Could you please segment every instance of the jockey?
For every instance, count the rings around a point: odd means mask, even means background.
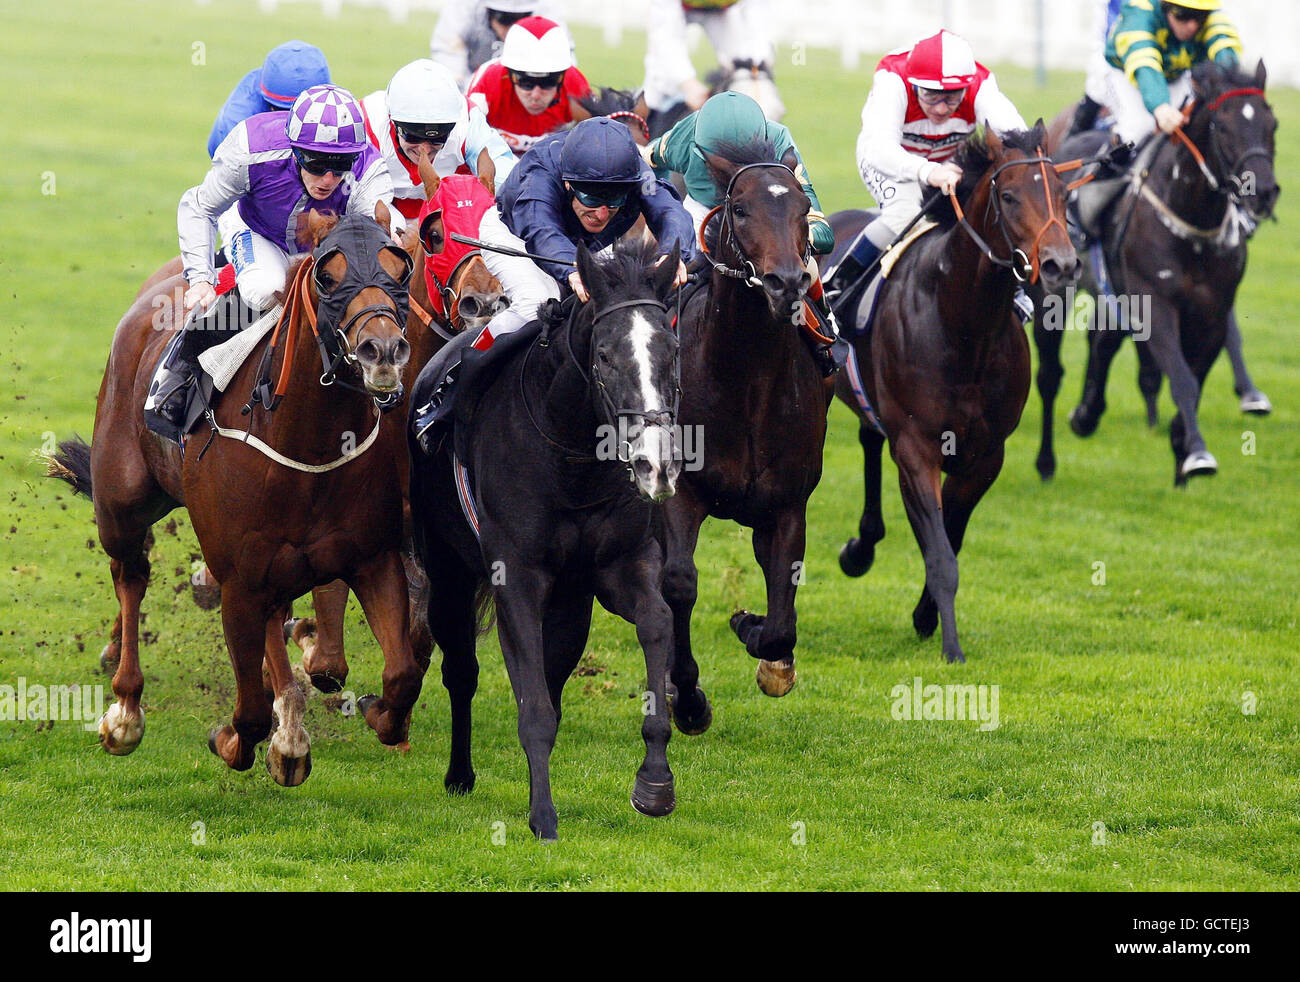
[[[591,94],[589,82],[575,66],[567,32],[555,22],[541,17],[528,17],[514,24],[507,33],[500,59],[483,65],[472,80],[468,93],[470,104],[479,108],[515,153],[521,155],[545,138],[575,121],[590,115],[577,101]]]
[[[474,73],[484,64],[499,57],[503,41],[510,27],[523,18],[536,15],[559,21],[562,14],[557,0],[447,0],[430,41],[431,59],[448,69],[462,91]]]
[[[477,108],[470,108],[447,69],[428,59],[419,59],[396,71],[386,90],[372,93],[362,101],[368,142],[383,154],[394,189],[394,205],[407,220],[416,217],[426,196],[418,168],[419,158],[429,156],[439,178],[457,173],[475,175],[491,195],[516,163],[513,154]]]
[[[1097,42],[1089,59],[1085,84],[1085,95],[1078,105],[1070,129],[1070,134],[1091,130],[1095,127],[1098,115],[1102,107],[1101,102],[1093,98],[1089,93],[1098,93],[1104,90],[1105,80],[1110,67],[1105,57],[1110,34],[1118,20],[1126,0],[1095,0],[1098,27]]]
[[[737,68],[764,68],[770,71],[774,61],[774,50],[762,19],[763,10],[755,0],[651,0],[647,39],[644,90],[649,110],[663,112],[684,100],[690,111],[698,111],[709,97],[709,88],[698,79],[690,58],[687,40],[687,25],[699,24],[708,35],[720,63],[728,73]],[[779,104],[772,108],[772,118],[779,119],[785,112]]]
[[[254,115],[268,111],[289,110],[300,93],[314,85],[327,84],[332,80],[326,59],[320,48],[295,39],[271,49],[262,66],[248,72],[231,92],[218,114],[211,131],[207,147],[210,158],[236,124]]]
[[[870,94],[862,112],[862,129],[856,146],[860,174],[879,206],[881,215],[866,227],[837,266],[824,278],[832,302],[861,276],[919,213],[925,188],[935,187],[947,194],[955,190],[963,174],[951,160],[979,124],[999,133],[1028,129],[1018,110],[999,88],[992,72],[976,61],[969,43],[944,29],[910,48],[891,52],[878,65]],[[1016,298],[1023,321],[1032,307],[1021,291]]]
[[[1180,3],[1128,0],[1109,36],[1106,53],[1109,69],[1102,77],[1099,89],[1087,93],[1113,114],[1118,142],[1140,143],[1157,129],[1170,135],[1184,123],[1180,105],[1192,96],[1190,70],[1201,61],[1212,60],[1227,68],[1237,68],[1241,52],[1239,35],[1217,0],[1184,0]]]
[[[482,255],[489,270],[500,280],[513,306],[495,317],[474,347],[489,347],[494,336],[514,330],[533,318],[543,299],[559,298],[562,289],[570,290],[584,302],[590,298],[575,268],[564,263],[575,261],[580,240],[594,253],[612,247],[643,215],[663,257],[676,246],[681,249],[677,285],[686,283],[686,263],[696,254],[691,221],[669,183],[658,180],[641,159],[627,126],[605,116],[581,121],[567,136],[548,139],[525,156],[498,191],[497,208],[484,214],[481,239],[544,258],[506,263],[510,258],[484,248]]]
[[[684,206],[692,218],[697,235],[704,218],[723,202],[723,192],[718,189],[704,155],[720,153],[729,147],[745,147],[765,141],[772,143],[777,161],[792,153],[796,161],[794,172],[812,206],[808,214],[809,238],[813,255],[830,253],[834,246],[834,234],[822,210],[818,197],[806,172],[802,158],[787,126],[767,119],[758,103],[748,96],[737,92],[724,92],[709,98],[698,112],[685,117],[668,132],[641,150],[642,156],[653,167],[683,174],[687,192]],[[808,295],[822,321],[837,332],[833,315],[824,303],[818,267],[810,254],[807,268],[815,284]]]
[[[235,270],[235,282],[243,301],[253,308],[269,308],[283,289],[291,256],[301,251],[299,228],[307,210],[374,216],[377,202],[392,203],[393,188],[381,155],[366,142],[361,106],[351,93],[334,85],[311,86],[298,97],[288,115],[264,112],[236,125],[217,150],[211,170],[201,184],[184,192],[178,208],[178,232],[187,288],[183,311],[211,306],[216,297],[212,233],[219,226]],[[164,426],[180,427],[186,400],[184,391],[195,370],[178,346],[180,361],[163,365],[151,391],[145,419],[154,410]]]

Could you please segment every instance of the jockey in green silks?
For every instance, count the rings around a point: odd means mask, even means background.
[[[771,143],[777,160],[784,161],[789,153],[795,158],[793,172],[811,203],[808,219],[811,251],[807,269],[813,281],[807,298],[821,322],[837,337],[839,332],[833,315],[825,303],[815,255],[828,253],[834,248],[834,236],[805,168],[801,155],[787,127],[767,119],[758,103],[747,95],[729,91],[711,97],[699,111],[683,118],[668,132],[641,149],[642,156],[658,172],[675,172],[683,175],[687,193],[684,204],[694,223],[697,234],[703,221],[710,211],[722,204],[724,192],[717,187],[704,155],[710,153],[725,157],[728,147],[742,148],[765,142]],[[834,372],[832,346],[824,346],[815,353],[826,375]]]

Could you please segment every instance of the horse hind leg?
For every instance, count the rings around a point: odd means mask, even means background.
[[[231,723],[213,728],[209,735],[208,747],[234,770],[247,770],[255,763],[257,746],[272,730],[272,704],[268,699],[263,680],[264,658],[271,670],[273,693],[278,697],[286,676],[292,684],[281,627],[287,609],[271,607],[249,594],[238,584],[222,583],[221,607],[224,635],[237,682],[237,696]],[[291,745],[298,736],[296,729],[280,740],[281,755],[287,750],[290,758],[299,747]],[[296,713],[297,706],[289,699],[275,708],[285,711],[292,727],[294,718],[301,724],[301,716]],[[309,765],[305,764],[299,769],[296,765],[292,771],[305,779]],[[282,763],[278,780],[291,771]],[[278,647],[283,665],[278,665],[274,653]],[[286,725],[282,715],[281,728]]]
[[[704,691],[699,685],[699,668],[692,652],[690,622],[698,591],[698,574],[693,558],[699,533],[706,511],[688,488],[679,485],[679,492],[665,505],[666,559],[663,571],[663,595],[673,614],[673,652],[665,690],[665,697],[674,723],[683,735],[699,735],[708,730],[713,718],[712,707]]]
[[[149,582],[151,568],[147,553],[146,539],[143,534],[135,545],[123,548],[120,558],[113,558],[110,565],[112,577],[120,608],[115,628],[119,657],[111,684],[116,700],[100,720],[98,729],[101,746],[110,754],[122,756],[132,753],[142,740],[145,727],[144,714],[140,704],[144,680],[138,657],[140,607]]]
[[[1111,364],[1120,347],[1125,336],[1124,332],[1113,329],[1112,318],[1097,316],[1096,322],[1088,333],[1088,358],[1083,391],[1080,402],[1069,415],[1069,424],[1072,432],[1081,437],[1091,436],[1095,432],[1106,409],[1105,392]]]
[[[477,690],[479,666],[476,654],[476,576],[459,559],[452,550],[448,549],[430,557],[430,571],[422,599],[427,611],[427,628],[432,640],[442,651],[441,679],[449,698],[451,713],[451,740],[449,766],[443,780],[448,793],[455,795],[471,793],[476,779],[471,757],[472,701]]]
[[[1145,344],[1138,342],[1136,346],[1138,354],[1139,367],[1138,376],[1138,386],[1145,403],[1147,427],[1154,430],[1159,424],[1158,399],[1164,377]]]
[[[288,658],[282,627],[287,613],[286,609],[275,611],[266,623],[265,658],[270,671],[273,688],[273,729],[266,755],[266,768],[276,783],[284,787],[297,787],[309,777],[312,767],[309,736],[303,725],[306,708],[305,694],[294,677]]]
[[[864,505],[859,524],[859,536],[848,540],[840,551],[839,560],[842,571],[850,577],[859,577],[868,572],[874,562],[875,545],[884,538],[885,530],[881,505],[881,459],[885,438],[875,427],[860,418],[859,425],[859,440],[863,450],[864,472]]]
[[[333,693],[341,691],[345,685],[349,670],[345,656],[343,643],[344,621],[350,588],[341,579],[312,590],[314,617],[286,621],[284,630],[302,652],[301,667],[314,687],[322,693]]]

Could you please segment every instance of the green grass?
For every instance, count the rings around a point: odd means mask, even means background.
[[[175,536],[159,530],[142,654],[148,733],[134,756],[109,759],[76,723],[0,722],[0,889],[306,889],[859,888],[914,889],[1297,889],[1300,848],[1296,627],[1300,372],[1295,360],[1292,290],[1300,244],[1287,195],[1279,223],[1260,230],[1239,305],[1255,377],[1279,408],[1265,421],[1240,417],[1225,365],[1211,373],[1201,421],[1221,475],[1175,492],[1166,435],[1144,428],[1131,345],[1118,359],[1103,427],[1089,442],[1061,435],[1059,478],[1043,487],[1033,469],[1039,411],[1032,399],[1000,480],[976,513],[962,558],[958,611],[969,664],[945,667],[937,640],[917,641],[909,624],[923,569],[886,464],[887,538],[867,579],[845,580],[834,558],[860,511],[860,457],[851,415],[835,407],[822,484],[811,502],[806,585],[800,592],[800,686],[780,702],[756,691],[751,661],[725,627],[734,606],[763,607],[761,576],[739,528],[710,522],[698,555],[702,576],[694,635],[716,721],[707,735],[670,742],[680,806],[664,821],[637,816],[627,802],[639,757],[641,666],[631,627],[598,612],[588,657],[593,673],[572,680],[552,769],[562,842],[539,848],[526,829],[527,783],[509,688],[494,639],[484,644],[476,732],[477,789],[466,799],[443,794],[449,710],[435,672],[415,715],[409,756],[384,751],[365,726],[309,696],[315,772],[300,790],[279,789],[261,767],[233,774],[205,749],[207,729],[230,714],[234,687],[217,620],[176,592],[197,549],[183,512]],[[87,504],[41,476],[33,455],[51,435],[88,434],[111,331],[145,275],[175,253],[175,201],[204,174],[207,127],[232,83],[279,40],[302,35],[327,50],[337,80],[362,94],[382,86],[396,66],[427,51],[430,15],[399,25],[364,9],[313,24],[310,5],[286,5],[269,17],[250,4],[6,3],[0,82],[18,116],[5,132],[0,188],[0,343],[9,380],[0,390],[0,682],[107,684],[95,665],[116,605]],[[828,211],[865,202],[852,157],[870,64],[846,74],[833,53],[815,52],[779,74],[792,125]],[[894,722],[889,689],[918,675],[926,681],[999,684],[1001,728],[987,734],[968,722]],[[597,32],[578,30],[580,62],[593,80],[635,85],[641,70],[641,37],[603,51]],[[1051,115],[1080,89],[1079,77],[1061,72],[1041,91],[1027,72],[1004,69],[1001,80],[1029,118]],[[1300,94],[1278,91],[1280,183],[1300,186]],[[377,688],[382,659],[354,607],[347,620],[353,691]],[[1065,410],[1078,395],[1083,342],[1068,338]],[[1257,454],[1242,455],[1244,431],[1256,433]],[[191,65],[194,42],[205,44],[206,66]],[[1106,563],[1106,585],[1093,586],[1093,563]],[[1259,699],[1254,716],[1241,711],[1245,692]],[[1106,825],[1106,845],[1093,845],[1094,822]],[[50,171],[58,193],[41,194]]]

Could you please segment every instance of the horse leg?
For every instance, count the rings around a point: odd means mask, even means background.
[[[256,745],[268,736],[272,725],[272,703],[267,699],[263,681],[263,662],[268,652],[272,651],[273,637],[279,637],[283,652],[282,627],[284,608],[277,608],[250,594],[238,583],[222,583],[221,610],[225,639],[237,681],[237,696],[231,724],[214,728],[209,735],[209,748],[235,770],[248,770],[256,759]]]
[[[98,729],[101,746],[112,755],[128,755],[139,745],[144,733],[144,715],[139,703],[143,687],[143,678],[138,659],[138,634],[140,606],[149,582],[151,567],[145,546],[146,529],[131,546],[114,542],[110,567],[115,590],[119,603],[119,613],[114,632],[120,640],[118,663],[111,684],[116,700],[100,720]],[[105,542],[106,552],[111,547]]]
[[[642,734],[646,756],[636,775],[630,804],[639,812],[653,818],[670,814],[676,804],[674,781],[666,753],[671,731],[666,691],[666,678],[672,651],[672,612],[658,588],[658,544],[652,542],[639,556],[626,558],[614,569],[600,572],[601,602],[609,609],[635,625],[638,640],[643,650],[646,665],[647,695],[642,707],[643,716]]]
[[[1069,423],[1072,431],[1077,435],[1083,437],[1091,436],[1095,431],[1106,408],[1105,391],[1111,364],[1125,336],[1124,332],[1112,329],[1112,318],[1096,317],[1098,322],[1088,334],[1088,359],[1081,401],[1070,414]]]
[[[942,623],[943,652],[948,662],[965,662],[957,634],[955,616],[955,596],[958,584],[957,562],[944,522],[942,507],[941,473],[938,461],[914,440],[905,436],[895,456],[899,471],[900,488],[908,518],[922,553],[926,570],[925,589],[913,613],[913,624],[920,637],[930,637],[937,626],[936,620]]]
[[[693,559],[700,528],[707,514],[707,509],[684,482],[664,507],[666,559],[664,563],[662,593],[673,614],[673,651],[666,694],[671,715],[680,732],[686,735],[697,735],[706,731],[712,722],[712,708],[703,690],[698,686],[699,670],[691,646],[690,622],[697,595],[698,573]]]
[[[399,553],[390,549],[357,572],[349,581],[349,585],[358,598],[370,627],[384,654],[382,698],[367,694],[358,700],[357,706],[382,743],[395,749],[409,750],[408,736],[411,711],[421,689],[424,671],[428,661],[427,655],[423,667],[415,656],[410,633],[407,579]]]
[[[1170,393],[1178,410],[1170,430],[1171,445],[1175,458],[1175,486],[1184,486],[1190,476],[1214,474],[1217,470],[1217,462],[1209,452],[1199,429],[1197,411],[1200,395],[1200,386],[1186,360],[1182,348],[1178,314],[1175,308],[1163,297],[1152,297],[1150,333],[1146,343],[1153,358],[1169,381]]]
[[[1266,395],[1257,389],[1249,372],[1244,359],[1243,339],[1235,313],[1235,308],[1228,314],[1228,327],[1225,345],[1232,367],[1234,378],[1234,392],[1240,399],[1240,405],[1243,412],[1258,415],[1268,415],[1272,410],[1271,402]]]
[[[846,575],[855,577],[864,575],[873,565],[875,545],[884,538],[885,530],[881,505],[881,459],[885,438],[875,427],[860,418],[859,423],[859,440],[863,450],[864,474],[864,506],[859,525],[859,537],[848,540],[839,553],[840,567]]]
[[[289,610],[285,607],[274,610],[266,623],[265,644],[265,663],[270,670],[273,692],[274,727],[266,755],[266,768],[278,785],[285,787],[295,787],[303,783],[310,774],[312,766],[309,737],[302,723],[306,710],[305,695],[295,679],[288,658],[283,626]]]
[[[753,544],[755,556],[763,570],[767,589],[767,613],[763,617],[740,610],[731,619],[731,627],[752,655],[760,660],[756,676],[757,684],[766,695],[782,697],[792,689],[797,679],[794,661],[794,649],[796,642],[796,619],[795,596],[802,573],[806,533],[806,517],[802,503],[778,514],[772,525],[754,529]]]
[[[1135,342],[1139,360],[1138,386],[1145,403],[1148,428],[1155,429],[1159,424],[1158,399],[1163,379],[1163,375],[1148,349],[1141,342]]]
[[[1056,459],[1054,451],[1054,407],[1064,373],[1060,357],[1060,349],[1064,332],[1060,330],[1050,330],[1044,323],[1045,317],[1036,316],[1033,332],[1033,337],[1039,361],[1036,377],[1036,384],[1042,404],[1040,446],[1036,461],[1036,468],[1043,482],[1055,477]]]
[[[286,628],[302,652],[302,667],[314,687],[323,693],[333,693],[342,690],[349,671],[343,648],[344,619],[349,593],[348,585],[340,579],[312,590],[314,617],[286,622]]]
[[[518,735],[528,763],[530,791],[529,800],[529,825],[536,837],[545,841],[558,839],[557,816],[552,798],[549,773],[549,761],[558,729],[558,715],[551,698],[545,670],[542,623],[552,585],[542,573],[527,569],[523,563],[506,563],[510,573],[510,588],[498,587],[496,594],[499,640],[518,710]]]
[[[446,789],[450,794],[468,794],[474,788],[475,776],[471,759],[472,701],[477,689],[479,669],[476,653],[475,576],[450,550],[445,550],[444,562],[432,561],[429,570],[430,589],[427,600],[428,627],[433,640],[442,651],[441,681],[448,694],[451,712],[451,741],[449,765],[443,781]]]
[[[122,633],[122,619],[120,611],[115,619],[110,632],[110,640],[101,651],[100,658],[100,670],[106,674],[114,674],[120,664]]]

